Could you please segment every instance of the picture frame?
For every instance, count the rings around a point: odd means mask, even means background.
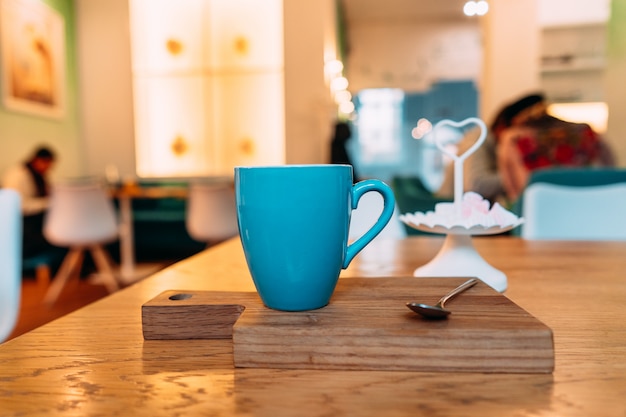
[[[0,0],[0,54],[1,82],[0,86],[3,106],[8,110],[57,119],[62,118],[65,114],[66,101],[65,34],[65,24],[62,14],[39,0]]]

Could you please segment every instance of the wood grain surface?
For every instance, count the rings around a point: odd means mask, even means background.
[[[440,296],[463,282],[467,278],[446,278],[418,279],[411,277],[389,278],[353,278],[340,280],[328,306],[320,309],[300,312],[277,311],[266,308],[258,297],[243,293],[168,291],[142,306],[143,337],[154,339],[233,338],[234,366],[269,368],[420,371],[449,372],[552,372],[554,364],[552,332],[549,328],[498,292],[481,282],[453,301],[454,313],[446,320],[427,320],[410,311],[404,304],[416,298],[433,305]]]
[[[232,339],[233,327],[245,309],[258,303],[258,297],[254,293],[234,292],[208,292],[172,290],[164,292],[148,302],[141,307],[142,321],[142,330],[145,339],[152,340],[218,339]]]
[[[316,416],[430,416],[528,417],[533,416],[626,417],[626,278],[626,242],[569,242],[527,241],[506,236],[474,239],[475,248],[488,262],[508,275],[507,297],[554,331],[555,370],[550,374],[366,371],[234,368],[231,340],[145,340],[142,333],[141,306],[166,290],[254,292],[239,240],[232,240],[165,269],[151,277],[51,323],[0,345],[0,416]],[[406,276],[435,256],[444,241],[437,237],[417,237],[399,241],[376,240],[357,256],[341,278],[357,277]]]

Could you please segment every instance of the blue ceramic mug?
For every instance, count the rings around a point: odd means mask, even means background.
[[[395,204],[395,198],[389,186],[378,180],[365,180],[353,185],[353,168],[348,165],[286,165],[261,167],[235,167],[235,188],[239,231],[247,263],[258,293],[266,306],[273,309],[287,311],[300,311],[316,309],[327,305],[335,288],[342,268],[346,268],[355,256],[380,233],[392,217]],[[356,208],[362,195],[374,190],[383,196],[384,207],[376,222],[362,237],[349,244],[348,235],[352,210]]]

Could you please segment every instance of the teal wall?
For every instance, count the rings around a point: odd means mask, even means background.
[[[27,157],[35,146],[42,144],[47,144],[58,152],[59,159],[53,173],[55,178],[79,175],[85,170],[81,163],[81,146],[78,113],[79,109],[77,98],[78,81],[76,57],[74,0],[46,0],[42,2],[59,12],[63,16],[65,25],[66,73],[65,79],[66,85],[66,104],[65,115],[60,119],[53,119],[7,110],[4,106],[0,106],[0,176],[7,167]]]
[[[412,136],[412,131],[416,126],[418,119],[427,118],[433,125],[443,119],[449,119],[455,121],[461,121],[469,117],[477,117],[479,93],[473,80],[458,80],[456,81],[442,81],[434,83],[431,88],[421,93],[405,92],[401,112],[398,116],[401,120],[401,132],[398,140],[400,144],[398,151],[394,156],[387,155],[380,157],[369,163],[363,162],[359,146],[359,131],[358,124],[352,131],[354,140],[350,141],[350,153],[354,160],[355,170],[363,177],[380,179],[389,182],[396,176],[418,176],[425,185],[433,190],[438,189],[443,179],[442,153],[432,144],[428,144],[421,140],[415,140]],[[358,114],[360,108],[359,94],[355,99]]]

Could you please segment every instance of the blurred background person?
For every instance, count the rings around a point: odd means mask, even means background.
[[[613,154],[606,141],[587,124],[570,122],[548,115],[546,99],[540,93],[523,98],[512,104],[509,111],[511,123],[500,135],[497,156],[498,171],[509,202],[516,202],[525,187],[532,171],[539,169],[546,169],[558,167],[571,167],[614,166],[615,162]]]
[[[352,136],[350,125],[344,121],[338,121],[335,123],[333,136],[331,141],[330,164],[345,164],[353,166],[353,177],[355,183],[361,178],[358,176],[351,157],[348,150],[348,143]]]
[[[56,160],[56,154],[48,147],[40,145],[27,160],[8,169],[3,177],[3,187],[16,190],[21,195],[21,206],[23,218],[23,256],[27,257],[35,255],[51,247],[43,235],[43,223],[45,212],[48,206],[48,199],[50,186],[48,176]]]
[[[533,169],[554,167],[607,166],[614,166],[615,162],[613,154],[609,146],[589,125],[564,121],[548,114],[546,97],[541,93],[533,93],[521,97],[502,107],[490,125],[485,142],[464,163],[464,191],[475,191],[493,203],[497,201],[505,207],[510,206],[516,201],[526,184],[529,174]],[[453,186],[454,166],[449,164],[437,196],[451,198],[454,193]],[[478,140],[480,131],[478,127],[469,131],[458,144],[457,154],[462,154]]]

